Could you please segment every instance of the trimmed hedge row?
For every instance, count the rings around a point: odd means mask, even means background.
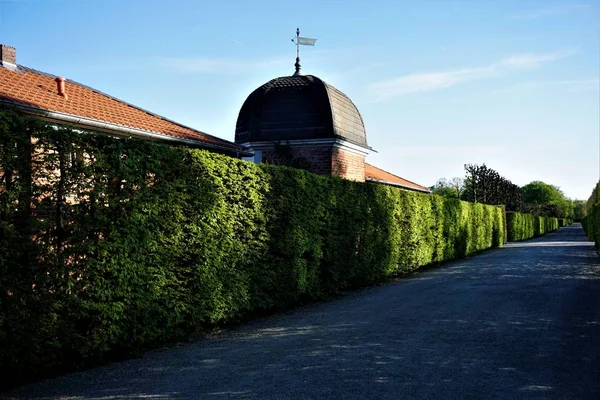
[[[552,217],[534,216],[534,215],[508,211],[506,212],[507,226],[507,235],[508,241],[518,241],[527,239],[542,235],[546,233],[551,232],[559,228],[560,223],[565,223],[565,220]]]
[[[254,311],[283,309],[307,300],[322,298],[342,290],[374,284],[395,275],[411,272],[422,266],[461,257],[503,244],[504,232],[502,209],[387,187],[319,176],[290,168],[254,164],[211,153],[131,139],[115,139],[102,135],[75,133],[67,129],[56,130],[12,114],[0,114],[0,168],[3,176],[0,194],[0,373],[2,386],[131,355],[151,347],[193,336],[217,324],[239,320]],[[35,157],[27,134],[33,132],[37,139]]]
[[[536,217],[535,232],[535,236],[543,235],[554,231],[558,229],[559,225],[558,218],[554,217],[545,217],[539,216],[541,217]]]
[[[582,225],[588,238],[595,243],[596,250],[600,251],[600,181],[594,189],[587,203],[586,207],[587,215],[581,219]]]
[[[588,238],[595,243],[596,250],[600,251],[600,203],[598,203],[588,209],[588,215],[582,218],[582,225]]]

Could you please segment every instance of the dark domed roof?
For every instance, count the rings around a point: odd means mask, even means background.
[[[241,108],[236,125],[235,142],[240,143],[263,141],[303,139],[341,138],[368,148],[363,120],[358,110],[352,101],[340,91],[315,76],[305,75],[277,77],[263,85],[250,94]]]

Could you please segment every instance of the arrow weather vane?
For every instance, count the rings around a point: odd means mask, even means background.
[[[300,75],[300,71],[301,67],[300,65],[299,50],[299,46],[302,45],[314,46],[317,39],[302,37],[299,36],[300,34],[299,28],[297,28],[296,33],[296,37],[290,40],[295,43],[297,48],[297,54],[295,66],[295,72],[292,76],[296,76]]]

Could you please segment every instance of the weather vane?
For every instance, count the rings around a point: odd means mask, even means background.
[[[298,27],[296,31],[296,37],[290,40],[295,43],[297,48],[297,54],[295,66],[295,71],[294,76],[296,76],[300,75],[300,71],[301,67],[300,65],[299,50],[299,46],[301,45],[314,46],[317,39],[302,37],[298,36],[301,34]]]

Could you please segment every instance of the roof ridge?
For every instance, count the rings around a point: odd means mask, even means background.
[[[225,142],[229,142],[229,141],[188,126],[182,124],[158,114],[135,105],[99,90],[71,79],[67,78],[67,82],[75,84],[79,86],[90,90],[96,93],[104,96],[128,106],[168,122],[193,131],[217,140]],[[53,78],[58,78],[59,76],[22,65],[17,64],[17,67],[28,71]]]
[[[365,162],[365,165],[367,165],[378,170],[389,174],[392,175],[397,178],[401,179],[405,181],[413,184],[422,188],[429,190],[429,189],[424,186],[417,183],[409,180],[405,178],[399,176],[395,174],[388,171],[382,169],[371,164]]]

